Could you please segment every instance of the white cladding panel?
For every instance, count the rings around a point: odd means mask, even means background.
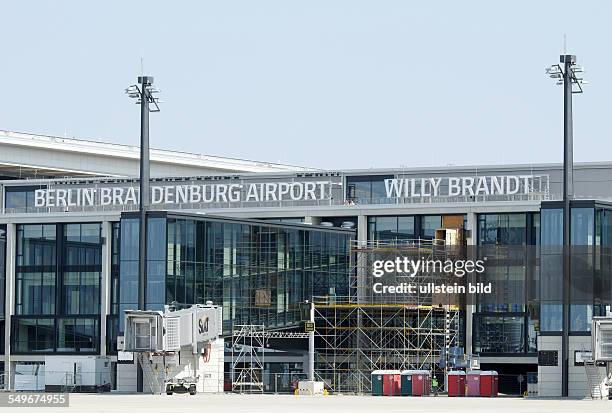
[[[602,318],[593,318],[593,328],[594,334],[593,338],[594,348],[594,359],[600,361],[612,361],[612,318]]]
[[[197,341],[200,342],[210,341],[216,338],[220,335],[219,330],[221,326],[221,307],[216,308],[211,307],[211,308],[197,308],[196,325]]]

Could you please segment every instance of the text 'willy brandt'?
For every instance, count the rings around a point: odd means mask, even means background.
[[[452,197],[461,196],[500,195],[528,194],[535,191],[535,179],[533,175],[521,175],[517,176],[475,176],[453,177],[409,178],[385,179],[386,197],[391,198],[418,197],[427,197],[448,196]]]

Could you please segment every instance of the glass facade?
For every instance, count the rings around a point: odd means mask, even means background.
[[[393,175],[369,175],[365,176],[350,176],[346,177],[346,197],[347,201],[366,204],[392,203],[396,201],[391,198],[387,198],[384,180],[387,179],[394,179]]]
[[[99,332],[102,240],[100,223],[66,223],[64,224],[37,224],[17,225],[16,246],[15,315],[12,319],[12,334],[14,354],[37,353],[52,353],[56,352],[96,354],[99,350]]]
[[[474,316],[474,351],[479,353],[516,354],[534,353],[537,349],[536,333],[538,324],[536,252],[535,247],[539,239],[539,213],[510,213],[506,214],[480,214],[477,218],[477,231],[478,253],[480,257],[487,257],[483,279],[493,284],[493,294],[481,294],[476,297],[476,312]]]
[[[224,328],[227,332],[233,324],[263,324],[270,327],[282,327],[296,325],[301,322],[300,304],[314,296],[348,295],[348,277],[349,271],[348,248],[354,232],[294,225],[217,218],[155,213],[148,216],[147,269],[146,306],[150,309],[162,309],[164,304],[187,304],[212,302],[223,306]],[[133,214],[124,214],[121,221],[120,250],[119,315],[125,310],[137,308],[138,266],[138,217]]]
[[[165,304],[186,304],[212,302],[223,306],[225,332],[235,324],[263,324],[271,328],[297,326],[302,320],[299,304],[315,296],[347,296],[349,283],[349,242],[355,232],[305,225],[180,214],[155,211],[148,217],[146,309],[161,310]],[[124,213],[120,221],[112,224],[108,241],[101,238],[101,223],[16,224],[14,310],[11,328],[14,354],[43,354],[50,353],[99,354],[100,341],[102,249],[103,242],[110,242],[110,314],[107,318],[107,348],[110,354],[116,351],[116,339],[122,330],[123,310],[138,308],[138,238],[139,222],[136,214]],[[485,278],[495,284],[494,294],[478,296],[473,322],[474,352],[484,354],[532,354],[537,351],[536,334],[559,334],[562,330],[563,214],[558,202],[544,203],[540,212],[479,214],[475,231],[479,253],[487,257]],[[570,335],[590,334],[592,316],[605,315],[612,303],[612,206],[591,201],[574,201],[571,214],[571,261],[569,319]],[[382,241],[434,237],[437,229],[458,227],[463,216],[457,214],[451,225],[447,215],[368,216],[368,239]],[[4,324],[6,227],[0,225],[0,330]],[[0,353],[5,350],[0,340]]]
[[[413,239],[417,238],[416,233],[416,220],[414,216],[372,216],[368,218],[368,239],[374,241],[394,241],[404,239]]]
[[[373,241],[395,241],[405,239],[415,239],[419,238],[426,239],[433,239],[436,235],[436,230],[447,227],[455,229],[457,226],[454,219],[450,225],[445,225],[444,219],[444,215],[417,215],[413,216],[368,216],[368,240]],[[463,227],[463,222],[461,222],[460,227]]]
[[[570,236],[572,248],[571,252],[570,299],[571,303],[569,311],[570,332],[586,332],[591,330],[593,312],[594,255],[595,219],[595,208],[571,208]]]
[[[116,346],[117,338],[119,334],[119,309],[120,303],[119,288],[120,280],[119,276],[120,272],[120,244],[121,222],[113,222],[111,229],[111,265],[110,274],[111,278],[110,285],[110,313],[107,317],[106,345],[107,353],[112,354],[117,352]]]
[[[563,211],[559,208],[543,208],[541,212],[541,236],[540,259],[540,300],[541,332],[562,332],[562,305],[563,301],[562,286],[563,260]]]
[[[612,303],[611,278],[612,271],[609,234],[612,217],[612,206],[592,201],[573,201],[571,206],[570,225],[570,292],[569,315],[569,333],[576,335],[589,334],[593,316],[605,315]],[[561,203],[549,203],[542,211],[542,220],[541,237],[542,241],[541,262],[541,304],[542,334],[557,334],[562,331],[563,309],[563,212]]]
[[[594,306],[593,315],[605,315],[607,308],[612,308],[612,211],[608,209],[598,208],[595,212],[596,221],[595,222],[595,252],[594,269],[593,302]]]
[[[40,186],[5,186],[5,207],[8,211],[15,212],[32,212],[36,210],[35,205],[35,199],[34,194],[36,189],[43,188]]]

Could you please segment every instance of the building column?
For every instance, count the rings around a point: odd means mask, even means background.
[[[368,232],[368,223],[367,216],[365,215],[359,215],[357,218],[357,240],[358,240],[360,244],[365,244],[367,242]]]
[[[473,320],[476,307],[474,303],[475,297],[476,296],[467,294],[466,298],[465,321],[465,352],[467,356],[472,356],[473,352]],[[467,215],[466,231],[469,231],[470,236],[466,238],[467,249],[470,254],[474,252],[474,249],[477,244],[477,217],[476,213],[470,212]]]
[[[355,288],[357,289],[356,296],[359,303],[365,303],[368,296],[367,292],[368,281],[367,277],[369,276],[367,255],[364,253],[357,253],[357,262],[356,283]],[[357,218],[357,244],[359,247],[363,246],[367,246],[367,216],[363,215],[359,215]],[[358,313],[358,322],[360,319],[360,313]]]
[[[100,301],[101,305],[100,312],[101,316],[100,323],[100,355],[105,356],[107,353],[106,345],[107,333],[107,317],[110,313],[111,288],[112,244],[112,223],[108,221],[102,221],[102,235],[104,242],[102,246],[101,261],[102,266],[101,277],[101,282]]]
[[[11,345],[12,337],[11,333],[12,315],[14,314],[15,288],[16,240],[16,224],[7,224],[6,241],[6,248],[5,301],[5,346],[4,350],[5,358],[5,385],[7,389],[11,389],[14,375],[11,363]]]

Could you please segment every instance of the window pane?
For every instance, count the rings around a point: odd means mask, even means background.
[[[431,238],[435,237],[435,230],[442,228],[442,221],[441,216],[422,216],[422,236],[426,238]]]

